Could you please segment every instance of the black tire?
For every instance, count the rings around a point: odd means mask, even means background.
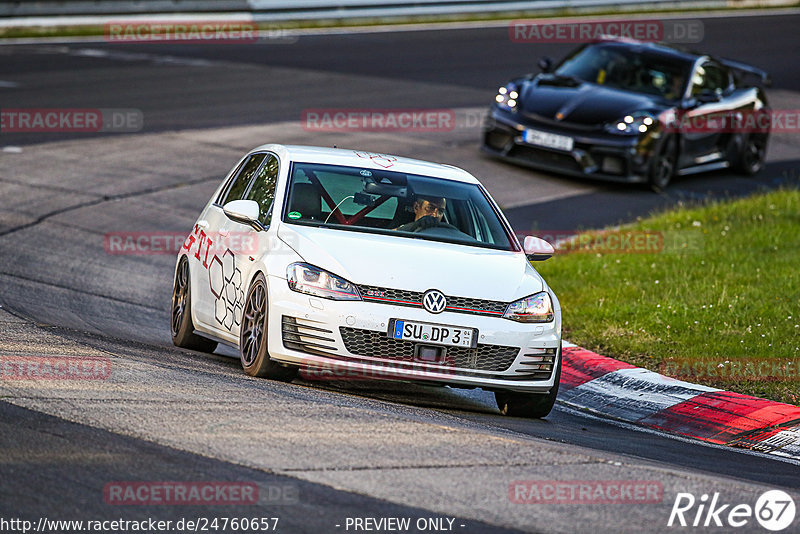
[[[211,353],[216,349],[218,342],[205,338],[194,333],[194,327],[191,316],[191,293],[188,261],[184,255],[180,261],[176,273],[173,289],[171,313],[171,332],[173,344],[178,347]]]
[[[560,385],[561,369],[561,348],[559,348],[557,356],[557,364],[555,374],[555,384],[548,394],[538,394],[522,393],[506,391],[499,391],[495,392],[495,398],[501,414],[514,417],[539,418],[544,418],[550,413],[555,403]]]
[[[296,376],[298,369],[294,367],[288,367],[270,359],[267,349],[268,311],[267,286],[263,274],[259,273],[253,281],[250,287],[245,304],[240,331],[239,349],[241,365],[246,373],[251,376],[267,378],[284,381],[290,381]]]
[[[662,192],[668,186],[676,172],[677,158],[678,153],[677,146],[677,136],[666,134],[659,147],[653,156],[650,163],[648,173],[648,181],[652,189],[658,192]]]
[[[765,163],[768,138],[768,133],[751,133],[744,134],[741,146],[737,153],[732,166],[735,172],[743,175],[750,176],[757,174],[763,168]]]

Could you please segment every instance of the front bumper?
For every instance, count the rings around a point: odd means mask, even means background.
[[[509,390],[534,393],[548,393],[553,386],[561,333],[560,310],[556,310],[556,318],[552,323],[524,324],[496,317],[488,317],[449,312],[433,315],[422,309],[362,301],[335,301],[308,296],[290,290],[285,279],[270,276],[269,281],[270,300],[269,305],[268,348],[271,359],[307,368],[309,377],[320,379],[383,379],[417,381],[471,388],[478,387],[489,390]],[[415,342],[390,339],[387,335],[391,318],[478,329],[478,347],[473,349],[447,347],[442,362],[436,363],[422,361],[415,356]]]
[[[650,157],[658,139],[658,132],[639,136],[618,135],[570,126],[568,124],[530,120],[492,106],[482,129],[482,149],[492,155],[514,163],[542,170],[574,176],[628,183],[647,183]],[[523,133],[527,127],[541,131],[571,137],[575,141],[570,152],[528,144],[523,139]]]

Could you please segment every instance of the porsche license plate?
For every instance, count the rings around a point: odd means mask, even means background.
[[[526,129],[523,134],[523,139],[526,143],[553,149],[561,150],[569,152],[573,147],[573,140],[571,137],[530,129]]]
[[[430,343],[451,346],[471,348],[477,346],[477,329],[427,323],[415,322],[398,319],[394,321],[393,327],[389,332],[389,337],[400,340]]]

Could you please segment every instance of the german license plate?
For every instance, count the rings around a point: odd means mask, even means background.
[[[573,140],[571,137],[530,129],[526,129],[523,134],[523,140],[529,144],[565,151],[571,151],[573,147]]]
[[[477,346],[477,329],[427,323],[416,322],[397,319],[389,333],[389,337],[394,339],[470,348]]]

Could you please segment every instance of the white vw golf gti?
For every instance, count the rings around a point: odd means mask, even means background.
[[[529,262],[550,258],[554,248],[535,237],[527,237],[522,246],[495,202],[475,177],[457,167],[362,151],[268,144],[254,149],[237,163],[206,205],[177,257],[170,324],[174,344],[181,347],[212,352],[219,341],[238,347],[243,368],[250,375],[290,381],[299,370],[341,369],[352,375],[387,378],[493,391],[502,414],[542,418],[550,412],[557,396],[561,367],[561,308],[554,293]]]

